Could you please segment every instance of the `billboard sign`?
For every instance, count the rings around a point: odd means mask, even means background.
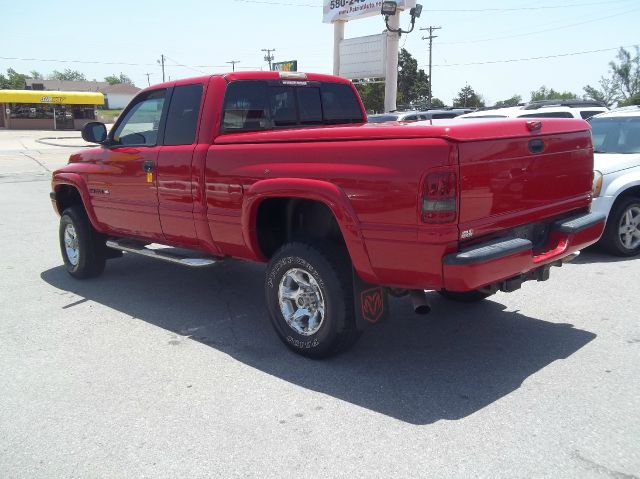
[[[381,15],[382,0],[324,0],[323,7],[323,23],[333,23],[337,21],[347,21],[377,15]],[[416,6],[416,0],[397,0],[398,7],[400,10],[412,8]]]
[[[343,40],[340,45],[340,76],[351,79],[380,78],[385,78],[386,36],[383,32],[382,34],[366,36]]]
[[[273,63],[272,66],[272,70],[275,71],[280,71],[297,72],[297,60],[292,60],[294,61],[288,61]]]

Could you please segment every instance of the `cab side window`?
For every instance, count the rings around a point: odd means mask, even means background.
[[[154,146],[157,142],[158,131],[165,101],[166,89],[151,92],[142,98],[127,112],[125,117],[118,126],[113,135],[113,140],[121,145],[134,146]]]
[[[194,143],[203,89],[201,84],[178,86],[174,88],[167,116],[163,145],[189,145]]]

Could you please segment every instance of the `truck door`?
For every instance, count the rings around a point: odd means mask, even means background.
[[[159,219],[158,206],[156,167],[161,141],[159,134],[165,116],[167,89],[160,89],[147,92],[137,97],[125,111],[122,119],[110,134],[110,144],[103,149],[103,157],[99,163],[104,167],[98,172],[88,175],[88,184],[98,221],[108,226],[109,229],[124,236],[140,237],[154,239],[160,241],[164,239]]]
[[[198,186],[198,179],[193,176],[193,160],[196,144],[198,120],[203,96],[203,84],[176,85],[173,90],[168,111],[162,146],[159,153],[157,173],[159,212],[163,233],[169,242],[185,245],[198,244],[194,220],[193,190]]]

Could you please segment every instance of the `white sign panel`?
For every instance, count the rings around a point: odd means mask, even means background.
[[[383,33],[377,35],[373,35],[343,40],[340,45],[340,76],[352,79],[377,78],[385,78],[385,72],[386,40],[387,36]]]
[[[377,15],[381,15],[382,0],[324,0],[323,11],[323,23],[333,23],[337,21],[345,21]],[[397,0],[399,10],[412,8],[416,6],[416,0]]]

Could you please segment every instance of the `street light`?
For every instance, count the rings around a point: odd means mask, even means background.
[[[409,34],[414,30],[415,24],[415,20],[421,16],[422,8],[423,8],[421,4],[418,4],[414,7],[410,9],[411,21],[411,28],[408,30],[403,30],[400,28],[394,29],[390,27],[388,23],[389,17],[397,14],[398,6],[396,1],[383,1],[382,3],[381,14],[385,17],[385,21],[386,27],[389,32],[398,33],[401,35],[403,33]]]

